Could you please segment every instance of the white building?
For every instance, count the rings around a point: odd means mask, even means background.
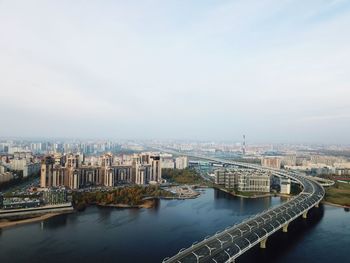
[[[184,169],[188,167],[188,158],[187,156],[183,156],[181,157],[177,157],[175,161],[175,168],[178,169]]]
[[[25,170],[24,169],[24,167],[27,163],[27,160],[25,159],[14,159],[10,161],[10,165],[12,170],[21,171]]]
[[[235,182],[237,190],[243,192],[266,192],[266,193],[270,192],[270,176],[267,174],[255,174],[257,173],[249,174],[244,173],[242,174],[238,174],[235,179],[236,179]]]

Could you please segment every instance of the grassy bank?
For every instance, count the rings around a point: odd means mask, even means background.
[[[350,184],[336,182],[335,185],[327,188],[326,189],[325,201],[331,203],[340,205],[345,206],[350,206]]]
[[[202,178],[196,170],[187,168],[182,170],[178,169],[162,169],[162,178],[165,179],[170,182],[180,184],[200,184],[204,182],[203,178]]]

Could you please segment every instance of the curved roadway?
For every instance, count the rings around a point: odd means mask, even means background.
[[[271,171],[273,175],[286,177],[298,182],[302,185],[303,189],[299,195],[279,206],[265,211],[251,218],[247,219],[241,223],[227,228],[223,232],[218,232],[214,235],[206,238],[199,243],[195,243],[190,247],[186,249],[181,249],[178,254],[170,258],[163,259],[163,263],[170,263],[175,262],[180,263],[213,262],[211,263],[231,262],[258,243],[262,243],[263,246],[269,236],[282,228],[287,229],[289,223],[302,215],[306,217],[307,213],[312,207],[317,206],[324,196],[325,192],[322,186],[317,182],[309,178],[294,172],[289,172],[281,170],[276,170],[262,167],[258,165],[227,161],[219,159],[200,156],[195,157],[212,161],[249,168]]]

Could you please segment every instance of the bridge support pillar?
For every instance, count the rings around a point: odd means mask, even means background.
[[[260,248],[265,249],[266,247],[267,238],[266,238],[260,241]]]
[[[304,212],[302,216],[303,219],[307,219],[308,210]]]
[[[283,226],[282,230],[285,234],[286,233],[288,232],[288,228],[289,224],[287,224]]]

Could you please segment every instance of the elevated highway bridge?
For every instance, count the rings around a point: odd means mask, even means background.
[[[267,210],[231,227],[227,227],[224,231],[218,232],[215,235],[206,237],[202,241],[193,243],[191,247],[182,249],[174,256],[164,259],[162,263],[200,263],[204,262],[219,263],[225,262],[227,263],[234,262],[237,258],[256,245],[260,244],[260,248],[265,248],[268,237],[280,230],[287,233],[289,223],[301,216],[307,218],[308,211],[312,208],[318,206],[325,194],[323,186],[311,177],[306,176],[298,173],[284,170],[277,170],[263,167],[258,165],[224,160],[202,156],[188,156],[230,165],[261,170],[267,170],[276,176],[288,178],[300,184],[303,187],[301,193],[285,203],[279,206]]]

